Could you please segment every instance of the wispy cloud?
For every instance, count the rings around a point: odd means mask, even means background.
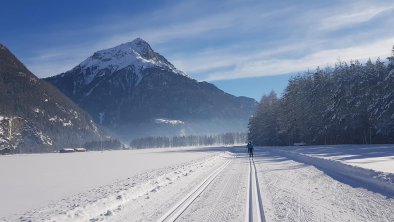
[[[97,50],[111,47],[141,37],[150,42],[154,49],[165,56],[178,67],[199,80],[218,80],[273,75],[295,72],[335,63],[339,58],[344,60],[383,57],[387,56],[394,41],[394,32],[390,25],[394,18],[390,12],[394,10],[394,4],[387,0],[367,1],[351,1],[335,0],[330,4],[317,1],[307,3],[299,2],[293,5],[280,1],[273,2],[249,0],[247,4],[243,1],[234,0],[217,3],[210,1],[183,1],[179,4],[169,5],[137,15],[106,15],[96,23],[64,31],[54,30],[50,33],[41,34],[43,38],[59,39],[60,45],[48,47],[44,44],[32,54],[21,58],[33,72],[42,77],[56,74],[69,70]],[[386,23],[376,19],[382,14],[389,18]]]
[[[368,6],[361,9],[358,7],[350,11],[346,11],[339,14],[336,14],[321,20],[320,30],[330,31],[334,31],[340,29],[341,29],[370,21],[372,19],[376,16],[382,13],[390,11],[394,9],[394,6]]]
[[[168,44],[172,47],[176,46],[176,41],[182,39],[189,39],[192,41],[205,38],[226,38],[236,26],[237,29],[250,30],[256,27],[255,21],[263,21],[263,19],[279,14],[286,13],[289,8],[282,8],[277,10],[265,12],[255,11],[251,11],[251,7],[242,6],[236,9],[226,10],[220,13],[216,13],[205,15],[201,15],[204,17],[188,18],[183,20],[179,18],[171,24],[161,21],[158,15],[169,14],[168,9],[164,9],[152,12],[148,17],[152,16],[149,21],[140,22],[144,17],[125,17],[94,26],[86,29],[62,32],[53,34],[53,38],[66,38],[62,35],[74,35],[78,32],[81,36],[100,33],[105,36],[99,40],[93,41],[89,40],[88,43],[84,43],[84,38],[78,43],[73,42],[67,45],[40,50],[34,55],[25,59],[25,61],[33,71],[39,75],[44,76],[53,75],[70,69],[89,56],[95,51],[115,46],[122,43],[130,41],[137,37],[142,37],[150,43],[154,45],[164,45]],[[183,4],[171,9],[172,12],[183,11],[186,6],[195,7],[195,5],[192,6]],[[73,36],[73,38],[79,38],[79,36]],[[168,45],[163,48],[169,48]],[[185,52],[192,54],[194,52]],[[249,16],[245,16],[248,12]]]
[[[379,57],[386,57],[390,55],[390,45],[394,43],[394,38],[389,38],[376,41],[368,44],[345,48],[333,49],[329,49],[316,52],[297,59],[290,59],[260,58],[256,55],[255,59],[250,60],[239,63],[237,63],[234,69],[230,71],[221,71],[210,73],[208,75],[204,80],[209,81],[252,77],[263,76],[269,76],[288,73],[295,73],[309,70],[313,70],[318,67],[333,66],[339,60],[343,61],[358,60],[363,61],[370,58],[375,59]]]

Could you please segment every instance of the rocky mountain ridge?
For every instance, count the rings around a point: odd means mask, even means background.
[[[92,120],[88,114],[83,111],[68,98],[57,89],[50,84],[38,78],[33,74],[4,46],[0,44],[0,149],[10,149],[15,152],[50,152],[63,147],[75,147],[80,146],[85,142],[93,140],[98,140],[104,135]]]
[[[123,138],[141,136],[167,134],[174,135],[191,133],[195,134],[203,131],[215,133],[246,131],[248,117],[253,113],[257,103],[254,99],[233,96],[222,91],[212,84],[205,82],[198,82],[179,70],[160,54],[154,51],[146,41],[138,38],[131,42],[125,43],[112,48],[98,51],[71,70],[61,74],[44,79],[57,87],[94,118],[96,122],[101,124],[111,130],[114,134]],[[170,124],[176,122],[185,124]],[[169,121],[159,121],[164,119]]]

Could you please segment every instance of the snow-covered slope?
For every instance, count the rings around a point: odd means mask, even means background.
[[[84,79],[84,84],[88,85],[97,77],[104,75],[110,75],[119,70],[125,69],[126,68],[133,71],[137,78],[136,85],[140,82],[143,77],[143,70],[149,68],[158,67],[169,70],[177,74],[187,76],[185,73],[177,69],[163,57],[157,53],[153,51],[149,44],[140,38],[134,40],[109,49],[101,50],[97,52],[92,56],[88,58],[76,67],[81,69]]]
[[[256,148],[258,163],[257,168],[261,189],[264,210],[267,221],[352,221],[356,222],[383,221],[393,221],[394,217],[394,200],[388,196],[383,195],[372,190],[370,185],[357,180],[350,179],[343,174],[343,169],[328,164],[327,167],[332,168],[331,172],[319,167],[311,162],[307,163],[288,155],[281,155],[282,153],[274,152],[278,149],[262,149]],[[364,175],[359,175],[366,180],[369,178]],[[323,162],[316,161],[318,164]]]

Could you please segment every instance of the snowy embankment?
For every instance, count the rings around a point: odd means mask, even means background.
[[[4,179],[0,184],[0,221],[34,220],[81,221],[110,216],[125,205],[130,204],[131,200],[149,199],[148,195],[171,184],[175,181],[185,179],[191,180],[220,162],[221,156],[226,154],[224,148],[194,149],[176,148],[178,149],[158,149],[123,151],[89,152],[83,153],[53,154],[41,154],[0,156],[0,177]]]
[[[277,154],[309,165],[312,165],[338,180],[355,187],[363,187],[372,191],[381,193],[386,196],[394,197],[394,145],[342,145],[340,146],[332,146],[298,147],[272,148],[272,151]]]
[[[299,221],[318,222],[322,221],[331,222],[345,221],[352,222],[394,221],[394,199],[381,194],[371,191],[359,186],[353,186],[347,183],[342,182],[336,177],[327,175],[327,172],[312,165],[301,163],[299,161],[283,156],[282,153],[275,153],[270,149],[256,149],[255,160],[260,184],[264,210],[267,221]]]

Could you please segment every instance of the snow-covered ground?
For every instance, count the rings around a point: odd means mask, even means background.
[[[375,178],[377,171],[350,165],[345,162],[345,156],[360,160],[368,158],[390,158],[392,146],[362,146],[358,151],[357,146],[313,147],[257,147],[253,161],[248,158],[243,147],[232,147],[157,149],[57,154],[0,156],[0,221],[174,221],[243,221],[251,218],[253,222],[260,216],[267,221],[394,221],[394,201],[392,193],[373,189],[379,186],[393,187],[392,181]],[[385,167],[386,161],[380,162],[374,159],[376,164]],[[352,177],[350,173],[355,173],[358,177]],[[343,171],[343,166],[350,168]],[[259,212],[259,206],[264,208]],[[390,175],[389,171],[383,174]]]
[[[329,175],[343,182],[357,186],[361,186],[375,192],[390,196],[394,196],[394,172],[393,168],[394,162],[394,145],[338,145],[334,146],[316,146],[294,147],[280,147],[266,148],[279,155],[285,156],[293,160],[314,166]]]
[[[261,187],[264,210],[267,221],[330,221],[334,222],[339,221],[394,221],[394,200],[378,193],[373,192],[353,184],[342,183],[313,166],[301,163],[284,156],[278,155],[270,150],[266,150],[262,149],[257,155],[256,159],[260,162],[257,165]]]
[[[288,147],[285,149],[295,152],[313,157],[317,157],[332,160],[338,161],[342,163],[351,165],[359,167],[387,173],[394,173],[394,145],[332,145],[328,146],[315,146],[293,147]]]
[[[0,185],[0,218],[12,215],[20,215],[30,210],[45,208],[47,205],[67,204],[63,199],[91,191],[92,194],[92,195],[105,196],[101,191],[92,191],[100,187],[125,182],[135,183],[133,179],[143,182],[170,171],[172,167],[178,166],[179,167],[185,164],[191,164],[197,161],[202,161],[213,156],[218,155],[224,151],[216,151],[211,148],[208,153],[205,149],[177,149],[153,149],[126,151],[113,151],[59,154],[61,153],[21,155],[10,155],[0,156],[0,176],[1,180]]]

